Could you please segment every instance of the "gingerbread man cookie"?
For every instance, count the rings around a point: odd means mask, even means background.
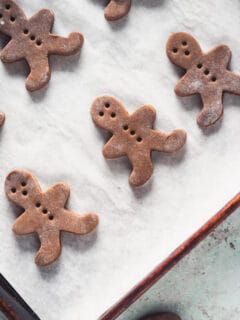
[[[170,153],[177,151],[185,144],[186,138],[186,132],[179,129],[175,130],[168,134],[164,132],[155,130],[152,128],[156,117],[156,111],[151,105],[144,105],[140,107],[131,115],[130,115],[121,103],[116,98],[109,96],[102,96],[97,98],[96,98],[92,105],[91,110],[92,118],[96,125],[111,132],[112,136],[103,149],[103,154],[107,159],[112,159],[124,156],[128,157],[132,165],[133,169],[129,179],[130,184],[133,186],[139,186],[144,184],[151,176],[153,172],[153,166],[151,158],[151,151],[160,151]]]
[[[175,64],[186,70],[185,75],[180,79],[175,88],[176,94],[180,96],[189,96],[197,93],[201,96],[203,103],[203,107],[197,118],[198,126],[205,127],[212,125],[220,119],[223,113],[223,93],[226,92],[240,95],[240,76],[228,70],[227,68],[231,58],[231,50],[225,45],[219,45],[207,53],[203,53],[197,41],[189,34],[183,32],[171,34],[166,47],[168,58]]]
[[[51,73],[49,65],[49,55],[53,54],[60,55],[71,55],[77,53],[83,45],[83,37],[81,33],[77,32],[73,32],[66,38],[50,33],[54,22],[54,15],[50,10],[46,9],[41,10],[28,20],[21,8],[12,0],[0,0],[0,32],[12,38],[10,42],[4,47],[0,54],[0,57],[2,61],[7,63],[25,59],[30,67],[30,73],[27,78],[26,83],[26,88],[31,91],[34,91],[42,88],[49,82]]]
[[[5,113],[1,112],[0,113],[0,127],[2,127],[5,121]]]
[[[157,313],[159,314],[150,315],[146,317],[140,320],[181,320],[180,317],[175,314],[171,313]]]
[[[28,234],[36,232],[39,237],[41,245],[35,257],[35,261],[37,265],[45,266],[50,264],[56,260],[61,254],[61,246],[60,235],[61,231],[71,232],[77,234],[86,234],[95,229],[98,223],[98,216],[93,213],[88,213],[81,215],[69,210],[65,209],[65,205],[70,195],[70,187],[65,183],[60,182],[55,184],[45,191],[42,191],[35,177],[28,171],[21,169],[12,171],[7,175],[5,183],[5,190],[9,199],[25,210],[16,220],[13,225],[13,230],[16,234],[21,235]]]
[[[110,1],[106,8],[105,9],[105,18],[110,21],[118,20],[127,15],[131,7],[131,0],[110,0]]]

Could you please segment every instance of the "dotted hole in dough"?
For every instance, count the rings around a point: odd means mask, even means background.
[[[123,128],[123,130],[127,131],[128,129],[128,125],[124,125]]]
[[[131,130],[130,133],[131,135],[135,135],[135,131],[133,130]]]
[[[42,44],[42,42],[39,38],[36,42],[37,46],[41,46]]]
[[[11,7],[10,4],[6,4],[5,7],[8,11]]]
[[[200,62],[197,66],[198,69],[201,69],[202,68],[202,64]]]
[[[29,32],[29,30],[28,29],[24,29],[23,32],[23,33],[27,35]]]
[[[218,79],[214,76],[211,78],[212,82],[214,82]]]
[[[33,42],[36,38],[35,35],[31,35],[30,38]]]
[[[16,188],[12,187],[14,188],[11,188],[11,192],[14,193],[16,193],[17,189],[16,191]]]
[[[99,114],[99,116],[102,116],[100,117],[104,116],[104,112],[102,111],[100,111]]]
[[[183,46],[187,46],[187,42],[185,41],[183,41],[182,44]]]
[[[184,52],[186,56],[189,56],[190,55],[190,51],[188,50],[187,50]]]
[[[107,102],[103,105],[105,105],[105,108],[109,108],[110,106],[111,105]]]
[[[26,186],[26,182],[23,181],[21,184],[22,187],[25,187]]]
[[[0,13],[0,20],[3,16],[2,13]]]
[[[173,53],[177,53],[178,51],[179,50],[175,47],[172,49]]]
[[[22,195],[27,196],[28,193],[27,190],[23,190],[22,193]]]
[[[141,137],[137,137],[137,141],[140,142],[142,142],[142,138]]]
[[[55,217],[51,214],[52,215],[49,215],[48,219],[51,220],[55,219],[53,218]]]
[[[204,74],[207,75],[209,74],[209,70],[207,69],[205,69]]]
[[[48,210],[47,209],[43,209],[42,212],[43,214],[47,214],[48,212]]]
[[[41,205],[41,204],[42,203],[38,202],[35,204],[38,209]]]
[[[111,115],[112,118],[115,118],[116,117],[116,113],[112,112]]]
[[[15,22],[16,18],[12,16],[10,18],[11,22]]]

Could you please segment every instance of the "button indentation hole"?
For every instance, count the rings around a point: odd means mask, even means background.
[[[140,142],[142,141],[142,138],[141,137],[137,137],[137,141]]]
[[[107,102],[104,104],[106,108],[109,108],[110,106],[111,105]]]
[[[123,128],[123,130],[127,131],[128,129],[128,125],[124,125]]]
[[[12,187],[14,188],[11,188],[11,192],[14,193],[16,193],[17,189],[16,191],[16,188]]]
[[[217,79],[214,75],[211,79],[214,83]]]
[[[209,74],[209,70],[207,69],[205,69],[204,74],[207,75]]]
[[[39,38],[36,42],[37,46],[41,46],[42,42]]]
[[[47,214],[48,212],[48,210],[47,209],[43,209],[42,212],[43,214]]]
[[[28,192],[27,190],[23,190],[22,193],[22,195],[27,196]]]
[[[198,69],[201,69],[202,68],[202,64],[200,62],[197,66]]]
[[[102,111],[100,111],[99,114],[99,116],[102,116],[100,117],[104,116],[104,112]]]
[[[178,51],[179,50],[175,47],[172,49],[173,53],[177,53]]]
[[[35,36],[33,35],[32,34],[30,38],[33,42],[35,40]]]
[[[15,22],[16,18],[12,16],[11,15],[10,20],[13,22]]]
[[[186,56],[190,55],[190,51],[188,50],[187,50],[184,52]]]
[[[116,113],[112,112],[111,115],[112,118],[115,118],[116,117]]]
[[[131,135],[135,135],[135,131],[133,130],[131,130],[130,133]]]
[[[52,215],[49,215],[48,219],[51,220],[55,219],[53,218],[55,217],[51,214]]]
[[[41,203],[39,202],[38,203],[37,201],[36,206],[38,209],[41,205]]]
[[[29,30],[28,29],[24,29],[23,32],[24,34],[28,34],[29,32]]]
[[[5,7],[8,11],[11,7],[10,4],[6,4]]]
[[[0,13],[0,20],[3,16],[2,13]]]

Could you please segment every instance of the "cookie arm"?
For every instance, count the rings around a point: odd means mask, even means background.
[[[69,210],[64,210],[59,220],[59,229],[65,231],[77,234],[82,234],[80,235],[86,234],[90,232],[95,229],[98,224],[99,220],[98,216],[94,213],[86,213],[81,215]]]
[[[129,11],[131,7],[131,0],[111,0],[105,10],[105,18],[110,21],[118,20],[128,14]]]
[[[48,59],[47,55],[43,53],[42,55],[33,55],[26,57],[26,59],[29,65],[30,69],[30,73],[27,78],[26,83],[26,88],[30,91],[34,91],[38,90],[42,88],[49,82],[51,75]]]
[[[215,65],[219,67],[221,70],[224,66],[226,69],[231,59],[231,51],[229,47],[225,45],[219,45],[206,54],[207,55],[209,56]]]
[[[127,142],[124,143],[123,139],[121,139],[121,137],[112,136],[108,142],[107,142],[103,148],[103,154],[105,158],[109,159],[113,159],[121,157],[125,155],[126,155],[126,147],[125,147]]]
[[[22,45],[16,40],[10,40],[10,41],[2,50],[0,54],[0,56],[1,60],[5,63],[9,63],[17,61],[22,59],[25,57],[24,52],[24,48],[22,51],[20,47]],[[18,48],[18,50],[15,49]]]
[[[147,182],[147,181],[151,176],[153,172],[153,166],[151,158],[150,151],[146,151],[144,152],[134,153],[128,154],[128,156],[133,168],[131,173],[129,177],[129,184],[135,187],[140,186]]]
[[[233,94],[240,95],[240,75],[238,75],[230,71],[227,71],[224,80],[224,91],[226,91]]]
[[[137,128],[140,123],[142,127],[148,128],[152,128],[155,120],[156,118],[156,112],[154,107],[150,105],[142,105],[144,106],[140,106],[130,117],[131,126],[136,126]]]
[[[55,184],[49,188],[44,192],[44,197],[49,204],[50,211],[51,209],[51,204],[52,202],[54,206],[54,210],[56,208],[58,208],[56,209],[64,207],[69,197],[70,193],[70,188],[68,185],[68,184],[61,182]]]
[[[177,83],[174,90],[177,95],[181,97],[188,96],[198,93],[201,85],[201,81],[200,81],[196,78],[195,78],[193,74],[189,72],[187,72]]]
[[[40,248],[36,254],[35,259],[35,263],[40,266],[45,266],[50,264],[53,262],[60,256],[61,252],[60,234],[59,230],[51,229],[50,230],[46,230],[40,233],[39,232],[39,237],[41,244]]]
[[[176,129],[174,130],[168,134],[161,131],[157,131],[157,130],[152,131],[152,135],[151,146],[152,150],[163,152],[171,153],[176,151],[182,148],[186,141],[187,135],[185,131],[181,129]]]
[[[18,217],[15,221],[13,225],[12,229],[16,234],[20,235],[29,234],[35,232],[38,227],[38,224],[36,224],[36,220],[31,218],[33,217],[26,211]]]
[[[82,34],[79,32],[72,32],[68,37],[64,37],[52,34],[51,33],[50,38],[48,42],[48,50],[49,54],[64,55],[71,55],[77,53],[81,48],[83,44],[84,39]]]
[[[43,9],[39,11],[33,16],[29,19],[29,27],[32,29],[36,28],[37,25],[39,27],[38,32],[42,33],[43,34],[51,31],[54,21],[54,16],[53,12],[48,9]]]
[[[214,124],[215,123],[220,119],[223,113],[223,94],[222,90],[214,90],[213,92],[203,93],[201,93],[201,97],[203,102],[203,108],[199,114],[198,113],[197,121],[198,125],[202,127],[207,127]]]

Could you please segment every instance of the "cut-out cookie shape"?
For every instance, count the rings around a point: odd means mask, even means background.
[[[28,20],[21,8],[12,0],[0,0],[0,32],[12,38],[10,42],[5,46],[1,52],[0,57],[2,61],[7,63],[25,59],[30,67],[30,73],[27,78],[26,83],[26,88],[31,91],[34,91],[42,88],[49,82],[51,74],[49,63],[49,55],[53,54],[60,55],[71,55],[77,53],[83,45],[83,37],[81,33],[77,32],[73,32],[66,38],[50,33],[54,22],[54,15],[50,10],[46,9],[41,10]]]
[[[111,132],[112,136],[105,146],[103,148],[103,154],[107,159],[112,159],[124,156],[127,156],[132,165],[133,169],[129,179],[130,184],[133,186],[139,186],[144,184],[151,176],[153,172],[153,166],[151,156],[151,151],[160,151],[170,153],[177,151],[185,144],[186,138],[186,132],[183,130],[177,129],[168,134],[164,132],[152,129],[156,116],[156,111],[151,105],[144,105],[140,107],[131,115],[130,115],[121,103],[116,98],[109,96],[102,96],[97,98],[96,98],[92,105],[91,110],[92,118],[96,125]]]
[[[140,320],[181,320],[180,317],[175,314],[171,313],[160,313],[156,314],[147,316]]]
[[[110,1],[106,8],[105,9],[105,18],[110,21],[112,21],[120,19],[127,15],[131,7],[131,0],[110,0]]]
[[[5,182],[5,190],[9,199],[25,210],[16,220],[13,225],[13,230],[16,234],[21,235],[28,234],[36,232],[39,237],[41,245],[35,257],[36,264],[43,266],[50,264],[56,260],[61,255],[61,249],[60,232],[65,231],[77,234],[86,234],[95,229],[98,223],[98,216],[93,213],[88,213],[81,215],[69,210],[65,209],[65,205],[70,195],[70,187],[65,183],[60,182],[55,184],[45,191],[42,191],[38,182],[34,176],[28,171],[22,169],[16,170],[10,172],[7,176]]]
[[[169,59],[178,66],[186,70],[185,74],[179,81],[175,87],[176,94],[180,96],[189,96],[198,93],[202,97],[203,107],[197,118],[198,125],[202,127],[207,127],[213,124],[219,120],[223,113],[223,93],[226,92],[240,95],[240,76],[228,70],[227,68],[231,58],[231,50],[225,45],[219,45],[212,50],[206,53],[203,53],[197,41],[189,34],[182,32],[172,34],[168,40],[166,48]]]
[[[1,112],[0,113],[0,126],[1,128],[4,124],[5,120],[5,113]]]

